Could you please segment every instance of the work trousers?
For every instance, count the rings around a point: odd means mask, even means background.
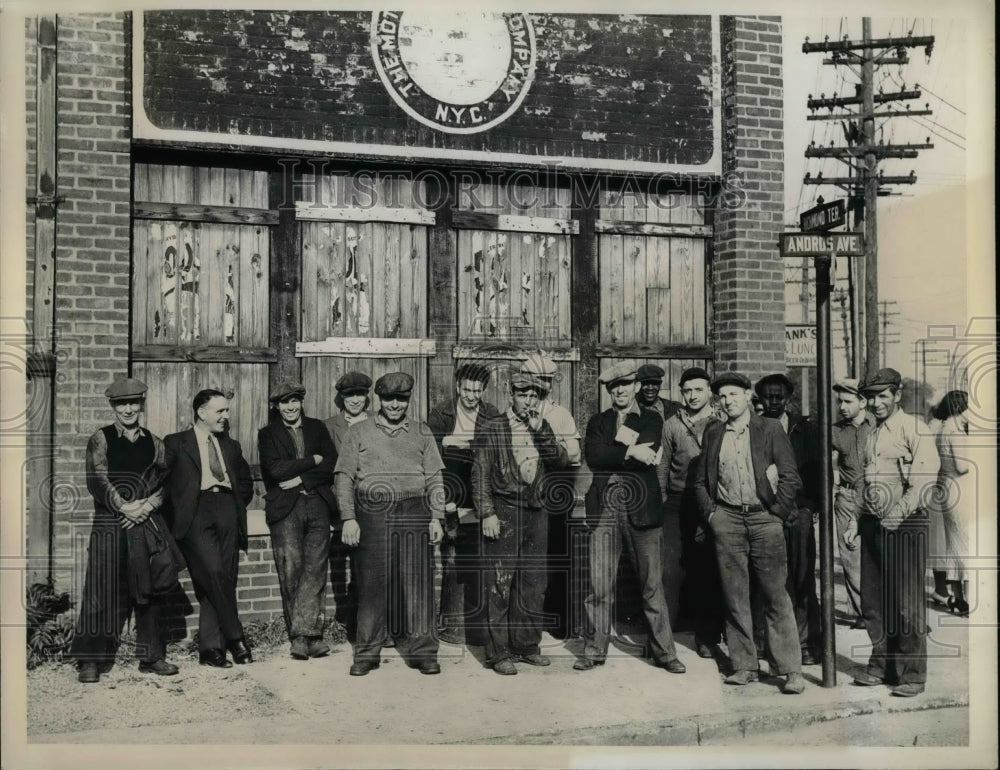
[[[485,606],[487,621],[486,646],[486,662],[492,664],[519,655],[539,654],[543,625],[543,606],[546,583],[546,563],[548,516],[545,510],[513,504],[494,498],[494,508],[501,528],[498,539],[485,538],[483,551]]]
[[[613,604],[618,563],[624,548],[634,569],[642,596],[643,609],[650,630],[649,643],[653,659],[659,663],[664,663],[677,657],[663,586],[661,556],[663,532],[660,526],[644,529],[635,528],[629,521],[625,510],[613,504],[604,506],[598,523],[591,532],[590,549],[590,573],[591,589],[585,601],[587,623],[584,632],[586,657],[595,660],[604,660],[610,643]]]
[[[390,634],[393,638],[397,649],[410,665],[436,659],[438,646],[434,631],[433,572],[432,548],[429,542],[430,513],[423,498],[412,498],[394,502],[368,503],[359,499],[356,503],[356,515],[361,533],[360,544],[354,549],[359,601],[354,656],[355,662],[377,662]]]
[[[839,487],[834,502],[834,513],[838,538],[837,542],[840,561],[843,570],[849,607],[853,616],[861,616],[861,546],[859,542],[853,551],[848,549],[844,543],[844,535],[849,524],[859,518],[860,495],[853,489],[846,487]]]
[[[326,571],[330,540],[330,512],[324,500],[317,495],[308,496],[300,495],[291,511],[282,519],[269,525],[273,555],[279,580],[286,629],[291,641],[297,637],[315,638],[322,637],[325,623],[326,585]]]
[[[165,643],[160,627],[160,606],[158,597],[152,597],[149,604],[136,604],[130,594],[128,582],[128,558],[127,535],[109,512],[95,517],[89,539],[85,584],[70,654],[78,663],[95,663],[105,671],[113,664],[119,644],[121,630],[134,607],[136,634],[136,657],[144,661],[152,662],[165,658]]]
[[[734,670],[756,670],[758,666],[750,599],[750,581],[752,575],[760,598],[772,664],[771,674],[778,675],[801,671],[801,655],[794,611],[787,587],[787,560],[784,529],[781,519],[766,511],[751,513],[734,512],[728,508],[716,505],[709,525],[713,531],[726,606],[726,641]]]
[[[682,562],[683,550],[681,531],[681,506],[680,495],[669,496],[664,506],[664,520],[662,525],[661,558],[662,578],[671,627],[676,629],[680,611],[681,586],[684,579],[684,570]]]
[[[896,530],[886,530],[878,517],[862,513],[859,523],[861,539],[861,601],[862,613],[873,648],[867,667],[868,672],[893,684],[925,683],[926,679],[926,647],[927,623],[924,585],[927,557],[928,519],[926,511],[918,510],[906,518]]]
[[[481,558],[481,523],[474,519],[467,523],[459,523],[454,537],[447,536],[441,545],[442,577],[440,609],[438,627],[440,632],[459,638],[472,645],[485,645],[483,634],[486,626],[486,617],[484,612],[483,565]]]
[[[236,504],[231,494],[224,492],[216,493],[204,491],[199,496],[196,514],[188,531],[178,544],[185,558],[199,604],[199,651],[223,650],[227,643],[242,639],[244,634],[238,613],[236,597],[236,587],[238,572],[238,542],[239,534]]]
[[[691,618],[697,644],[715,645],[721,642],[725,613],[725,608],[714,538],[710,527],[704,524],[692,491],[686,490],[679,494],[671,494],[667,501],[667,507],[677,506],[679,510],[682,552],[681,564],[684,575],[679,601],[682,615]],[[696,539],[700,527],[703,536],[700,542]]]

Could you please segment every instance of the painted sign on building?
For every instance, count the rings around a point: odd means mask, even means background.
[[[785,363],[787,367],[816,366],[818,359],[817,331],[815,325],[785,325]]]
[[[209,9],[136,13],[134,20],[133,90],[143,96],[135,102],[134,139],[416,159],[482,162],[597,170],[720,174],[721,168],[718,18],[706,15],[600,15],[424,10],[367,12],[296,10],[281,11]]]

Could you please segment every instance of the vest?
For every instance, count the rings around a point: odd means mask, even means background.
[[[127,502],[148,497],[153,490],[149,489],[148,470],[155,460],[155,446],[148,430],[133,443],[123,436],[119,436],[118,432],[113,424],[102,428],[107,444],[107,456],[110,481],[121,496]]]

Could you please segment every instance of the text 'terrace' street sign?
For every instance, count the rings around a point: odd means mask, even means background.
[[[800,214],[800,227],[803,232],[820,232],[829,230],[846,224],[846,208],[844,200],[838,200],[827,203],[822,203]]]
[[[865,256],[864,234],[850,232],[831,234],[816,234],[792,232],[781,233],[780,239],[781,255],[786,258],[797,257],[829,256],[832,252],[837,256]]]

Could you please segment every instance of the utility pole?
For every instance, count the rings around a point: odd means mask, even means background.
[[[899,341],[899,335],[894,332],[891,338],[889,333],[890,317],[900,315],[899,311],[894,311],[890,312],[887,308],[891,305],[897,305],[896,301],[883,300],[878,303],[881,305],[880,317],[876,321],[881,323],[881,352],[882,350],[881,365],[882,368],[888,366],[887,359],[887,349],[890,342],[894,343]]]
[[[921,98],[920,87],[907,91],[905,85],[896,93],[875,93],[874,76],[876,67],[891,64],[900,65],[908,63],[907,49],[924,47],[928,59],[933,51],[934,36],[873,38],[870,17],[862,19],[862,37],[860,41],[843,40],[811,43],[807,39],[802,48],[804,53],[827,52],[831,55],[823,63],[836,66],[860,66],[860,79],[854,96],[808,98],[807,105],[813,113],[807,120],[841,120],[847,146],[816,147],[814,143],[804,152],[807,158],[835,158],[848,165],[849,175],[844,177],[804,176],[804,184],[840,186],[851,197],[855,227],[863,223],[867,254],[862,267],[863,279],[858,280],[850,273],[855,305],[860,303],[856,291],[863,287],[865,302],[863,314],[865,360],[859,360],[860,344],[855,344],[854,372],[858,377],[879,365],[880,337],[878,306],[878,281],[877,198],[893,194],[887,185],[916,183],[915,173],[911,171],[909,176],[887,176],[878,170],[879,163],[888,158],[916,158],[919,150],[934,149],[928,138],[923,144],[888,145],[875,142],[875,119],[932,114],[931,110],[888,110],[884,105]],[[830,112],[816,114],[822,108]]]

